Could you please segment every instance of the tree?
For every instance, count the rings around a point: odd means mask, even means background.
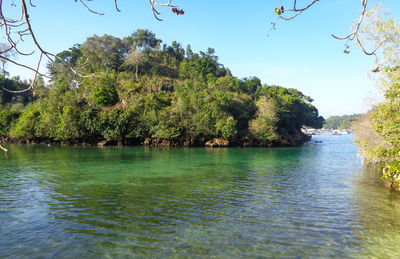
[[[160,39],[156,38],[154,32],[153,34],[150,30],[144,29],[138,29],[130,36],[124,39],[124,41],[128,42],[130,44],[138,51],[151,50],[155,49],[159,47],[162,41]]]
[[[87,60],[87,63],[85,67],[85,70],[90,73],[111,70],[118,71],[123,62],[123,59],[127,51],[127,47],[120,38],[115,37],[108,35],[100,36],[95,35],[88,38],[84,44],[80,48],[82,54],[83,60]]]
[[[131,49],[125,61],[125,63],[129,66],[133,66],[135,67],[135,71],[136,81],[140,81],[139,80],[138,74],[140,65],[142,64],[145,59],[143,53],[137,51],[133,49]]]
[[[329,117],[324,123],[323,127],[327,129],[349,129],[353,126],[351,125],[360,118],[361,114],[353,114],[353,115],[333,116]]]
[[[0,58],[0,60],[2,64],[2,72],[4,79],[8,73],[7,72],[5,68],[7,62],[6,58],[9,59],[15,57],[16,53],[15,50],[11,50],[6,52],[3,52],[7,49],[7,44],[3,43],[0,43],[0,53],[4,53],[3,55],[5,58]]]
[[[102,141],[118,143],[150,143],[169,143],[175,145],[199,145],[216,138],[223,138],[234,145],[242,144],[251,140],[258,145],[277,144],[293,137],[301,136],[300,127],[304,124],[312,124],[319,114],[311,103],[312,99],[295,90],[276,86],[261,86],[260,78],[252,77],[239,79],[231,75],[223,65],[218,63],[218,58],[212,47],[199,53],[193,53],[191,58],[186,57],[180,44],[175,42],[160,49],[154,48],[138,51],[133,43],[129,44],[126,39],[107,36],[105,43],[103,37],[90,37],[84,44],[76,45],[58,54],[65,62],[77,66],[85,61],[87,68],[99,67],[96,76],[81,79],[63,71],[68,66],[57,61],[50,83],[39,90],[37,98],[25,110],[21,109],[16,119],[8,106],[13,103],[17,95],[6,92],[4,114],[0,118],[0,125],[8,125],[3,132],[8,136],[25,138],[34,141],[63,141],[71,143],[98,143]],[[121,57],[123,65],[116,71],[113,59],[98,60],[97,56],[106,54],[110,57],[119,57],[122,49],[130,49],[129,53]],[[3,78],[0,83],[14,89],[14,81]],[[91,55],[81,48],[88,42],[93,45]],[[122,41],[122,47],[108,47]],[[106,48],[102,49],[96,45],[104,44]],[[171,70],[175,73],[164,73]],[[136,81],[134,75],[139,75]]]
[[[101,106],[111,106],[116,104],[119,100],[118,94],[116,90],[117,87],[114,78],[108,75],[106,75],[98,79],[96,77],[94,80],[94,84],[92,94],[92,99],[95,104]]]
[[[274,104],[275,110],[279,119],[276,123],[277,130],[284,129],[290,133],[294,133],[300,130],[303,126],[307,126],[317,128],[321,128],[324,120],[323,117],[319,116],[318,111],[315,106],[312,105],[312,99],[301,92],[292,88],[288,89],[280,86],[265,86],[261,88],[257,94],[259,98],[264,97]]]
[[[180,43],[175,42],[177,41],[172,41],[171,46],[167,47],[167,54],[171,55],[173,58],[173,62],[174,64],[178,64],[184,59],[185,55],[185,50],[181,47]]]
[[[34,88],[38,76],[49,78],[45,73],[40,71],[40,66],[44,59],[46,59],[52,63],[58,61],[65,64],[65,62],[62,57],[49,52],[38,42],[29,18],[29,12],[28,7],[37,7],[29,0],[21,0],[19,5],[13,1],[9,4],[14,8],[18,8],[21,10],[14,13],[19,14],[15,17],[8,16],[8,14],[3,12],[5,10],[4,5],[4,1],[0,1],[0,23],[1,27],[4,31],[4,36],[7,43],[0,51],[0,59],[3,63],[8,62],[34,72],[34,76],[30,85],[23,90],[28,91]],[[179,15],[184,14],[183,10],[172,4],[172,0],[166,3],[160,3],[159,1],[149,0],[154,17],[158,20],[163,21],[159,18],[160,12],[155,8],[158,6],[170,8],[173,12]],[[36,67],[32,67],[18,62],[11,54],[16,52],[16,56],[23,55],[32,55],[35,51],[39,53],[39,56]],[[18,43],[28,38],[33,44],[33,50],[30,52],[24,52],[19,49]],[[78,0],[88,11],[100,15],[104,14],[90,8],[87,2],[93,1],[91,0]],[[76,70],[70,66],[70,70],[77,75],[81,77],[87,77]],[[117,0],[114,0],[115,9],[119,11]],[[4,90],[15,93],[17,92],[3,87]],[[118,60],[114,57],[111,57],[111,59]],[[118,62],[114,64],[118,66]]]
[[[57,55],[50,53],[43,47],[39,43],[36,37],[29,18],[29,12],[28,7],[35,7],[32,3],[32,1],[22,0],[18,6],[14,1],[10,4],[16,8],[20,8],[22,12],[15,13],[22,13],[22,17],[9,17],[3,13],[3,7],[4,3],[0,1],[0,8],[1,12],[0,21],[5,33],[5,37],[8,44],[3,50],[0,50],[0,59],[14,64],[35,72],[31,85],[23,90],[27,91],[31,89],[35,86],[35,80],[39,75],[46,78],[46,74],[40,71],[40,66],[43,60],[46,59],[53,63],[58,60],[63,63],[63,59]],[[279,20],[291,20],[318,3],[318,0],[310,0],[309,4],[301,8],[297,7],[297,1],[293,0],[293,8],[286,8],[282,5],[274,10],[278,16],[275,22],[272,23],[273,30]],[[359,20],[353,32],[344,37],[333,36],[337,39],[351,41],[355,39],[366,55],[375,55],[377,49],[367,52],[359,38],[359,30],[364,18],[366,10],[368,4],[368,0],[361,0],[362,10]],[[7,53],[14,51],[17,55],[31,55],[36,50],[39,54],[38,62],[36,67],[31,67],[17,62],[14,58],[10,57]],[[183,10],[172,4],[172,0],[163,3],[153,0],[149,1],[154,17],[158,20],[163,21],[159,17],[160,13],[155,6],[170,8],[172,12],[178,15],[184,14]],[[28,38],[33,42],[34,50],[29,53],[22,52],[18,47],[18,41]],[[96,14],[103,15],[103,13],[93,10],[88,4],[93,0],[79,0],[78,2],[82,4],[89,11]],[[142,35],[136,35],[138,41],[138,46],[142,46],[148,44],[145,42],[140,42],[141,36],[148,36],[144,30]],[[86,77],[71,67],[71,71],[81,77]],[[113,0],[116,10],[121,11],[118,7],[118,0]],[[155,42],[149,42],[150,46],[154,46]],[[349,53],[347,43],[345,53]]]
[[[365,14],[366,24],[362,34],[361,41],[368,42],[373,46],[379,46],[380,52],[381,66],[375,71],[380,73],[376,76],[377,84],[383,91],[386,99],[372,108],[367,115],[362,117],[358,122],[356,128],[358,132],[356,139],[358,143],[365,160],[375,164],[382,174],[382,178],[388,182],[392,188],[400,190],[400,85],[400,24],[394,19],[385,15],[381,6]]]
[[[21,0],[19,5],[15,4],[14,0],[11,3],[14,7],[19,8],[21,12],[14,12],[19,14],[22,13],[22,17],[9,17],[3,11],[4,2],[0,2],[0,23],[1,27],[4,31],[4,36],[8,44],[4,49],[0,50],[0,58],[4,64],[8,62],[34,72],[34,76],[32,81],[25,89],[19,90],[8,89],[3,86],[3,90],[13,93],[18,93],[28,91],[34,88],[37,83],[37,77],[50,78],[47,74],[40,71],[41,62],[46,59],[53,63],[57,61],[61,63],[67,64],[67,68],[74,74],[82,78],[90,77],[94,75],[85,75],[72,66],[68,65],[64,58],[49,52],[38,42],[29,18],[29,12],[28,7],[35,7],[31,1]],[[275,28],[276,24],[280,19],[289,20],[294,18],[316,4],[319,0],[310,0],[310,3],[303,8],[297,8],[297,0],[293,0],[294,4],[292,9],[288,9],[281,6],[275,10],[278,16],[277,20],[273,24],[272,28]],[[114,70],[118,69],[121,64],[120,53],[115,56],[105,56],[95,50],[93,53],[90,48],[81,47],[87,58],[93,58],[98,60],[98,64],[104,65],[102,57],[105,57],[105,62],[112,64],[109,68]],[[376,49],[370,52],[366,51],[359,37],[359,30],[365,14],[368,0],[361,0],[362,10],[359,21],[355,27],[355,31],[344,37],[334,37],[341,40],[356,40],[366,55],[376,55]],[[160,13],[155,6],[170,8],[172,12],[178,15],[184,14],[183,10],[172,4],[172,0],[163,3],[153,0],[149,0],[153,15],[157,20],[161,20],[159,17]],[[36,66],[32,67],[19,63],[9,53],[15,52],[17,56],[20,55],[30,55],[35,51],[40,54]],[[19,49],[18,41],[29,38],[33,43],[33,51],[25,53]],[[101,15],[103,14],[90,8],[89,2],[93,0],[79,0],[80,3],[91,12]],[[230,74],[230,71],[217,66],[217,74]],[[156,45],[152,42],[143,44],[137,40],[136,45],[142,47],[145,45],[154,46],[159,45],[160,41]],[[118,1],[114,0],[115,9],[119,12]],[[87,72],[99,68],[94,66],[83,71]],[[202,64],[202,66],[206,70],[210,68]],[[346,46],[345,53],[349,52]],[[288,13],[293,15],[285,17]],[[207,61],[208,65],[213,64]],[[201,58],[204,58],[203,52]],[[208,59],[213,57],[205,57]]]
[[[250,133],[260,140],[274,140],[278,137],[277,133],[278,127],[277,125],[279,120],[277,110],[276,104],[272,100],[265,96],[262,96],[256,103],[258,110],[256,118],[250,121],[249,127]]]
[[[50,76],[53,81],[57,79],[59,77],[68,77],[69,79],[73,79],[77,78],[77,75],[69,68],[74,68],[79,66],[79,62],[81,61],[82,57],[81,44],[77,44],[72,47],[57,54],[58,57],[60,57],[60,60],[55,60],[54,64],[53,62],[48,64],[48,68]]]
[[[261,88],[261,81],[259,78],[255,77],[251,77],[249,78],[245,78],[244,77],[243,82],[240,87],[241,87],[242,91],[249,94],[254,94],[258,91],[257,90]]]
[[[193,52],[190,44],[188,44],[186,48],[186,56],[189,61],[193,56]]]

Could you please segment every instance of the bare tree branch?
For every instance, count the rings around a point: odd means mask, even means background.
[[[20,93],[32,90],[35,86],[35,81],[38,75],[49,78],[46,74],[39,71],[44,57],[53,64],[56,60],[65,64],[64,60],[56,55],[45,50],[41,45],[37,39],[31,24],[27,4],[28,0],[21,0],[19,5],[15,4],[14,0],[11,1],[11,7],[21,9],[20,15],[15,19],[7,16],[3,13],[5,1],[4,0],[0,0],[0,31],[2,31],[3,37],[9,45],[0,50],[0,59],[11,63],[15,65],[34,72],[34,77],[31,85],[23,90],[15,91],[1,87],[6,91],[14,93]],[[154,0],[149,0],[152,11],[155,18],[160,21],[163,20],[158,17],[161,13],[154,6],[167,7],[172,8],[172,11],[178,15],[184,14],[183,10],[177,9],[177,5],[172,5],[172,0],[169,0],[165,3]],[[21,56],[29,56],[38,53],[39,57],[35,67],[23,64],[5,54],[12,51]],[[33,43],[34,49],[29,51],[22,50],[18,47],[19,43],[26,39],[30,39]],[[89,12],[99,15],[103,15],[103,14],[92,9],[87,3],[94,0],[78,0]],[[93,76],[96,74],[84,75],[78,72],[77,68],[70,67],[71,71],[78,76],[84,78]],[[118,0],[113,0],[115,9],[119,12],[121,11],[118,6]],[[29,5],[32,7],[36,7],[31,0],[29,0]]]
[[[158,12],[154,5],[162,6],[167,7],[176,8],[177,6],[171,4],[172,0],[168,0],[170,1],[167,3],[159,3],[158,1],[150,0],[149,0],[152,10],[154,16],[157,20],[161,21],[163,20],[159,18],[158,15],[160,15],[160,12]]]
[[[36,68],[34,77],[31,84],[30,84],[28,88],[21,90],[10,90],[2,86],[2,89],[8,92],[18,94],[18,93],[22,93],[30,90],[34,87],[36,80],[37,77],[39,73],[39,68],[42,60],[43,54],[41,52],[39,60],[37,64],[37,68]]]
[[[0,55],[0,59],[1,58],[16,65],[32,71],[36,73],[36,72],[40,75],[44,77],[48,78],[50,77],[45,74],[41,73],[34,68],[32,68],[28,66],[17,62],[13,60],[6,57],[7,56]]]
[[[319,1],[320,0],[314,0],[307,5],[306,7],[302,8],[297,8],[297,2],[298,1],[294,0],[294,5],[293,9],[286,9],[282,6],[279,8],[275,8],[275,12],[278,16],[276,20],[272,24],[272,26],[268,34],[268,36],[270,32],[276,28],[276,26],[277,22],[281,19],[287,21],[291,20],[295,18],[306,10],[313,6],[315,3]],[[286,13],[290,13],[292,14],[286,17],[282,14],[286,12]]]
[[[117,0],[114,0],[115,9],[119,12],[121,12],[121,11],[118,7]]]
[[[104,13],[100,13],[93,10],[87,5],[84,3],[84,0],[79,0],[82,4],[83,5],[85,6],[87,10],[95,14],[102,15],[104,15]],[[116,0],[115,0],[115,4],[116,2]]]
[[[361,1],[362,5],[362,11],[359,19],[357,23],[353,32],[344,37],[340,37],[336,36],[333,34],[332,35],[335,39],[342,40],[347,40],[351,41],[355,39],[364,53],[367,55],[377,55],[375,54],[379,47],[379,46],[375,49],[373,51],[369,52],[365,49],[361,41],[360,41],[358,33],[361,25],[363,21],[365,14],[368,1],[369,0],[363,0]]]
[[[16,94],[26,92],[34,89],[37,77],[40,76],[50,78],[49,76],[42,72],[40,72],[40,67],[44,58],[54,64],[56,60],[64,64],[67,64],[62,58],[44,49],[37,39],[31,24],[30,19],[27,2],[28,2],[30,7],[36,7],[31,0],[20,0],[19,5],[15,4],[15,0],[11,0],[11,8],[20,8],[20,13],[17,18],[12,18],[5,15],[3,11],[6,0],[0,0],[0,31],[2,32],[2,36],[6,43],[2,44],[0,51],[0,59],[3,64],[3,70],[5,62],[9,62],[15,65],[34,72],[34,76],[30,85],[24,89],[20,90],[10,90],[3,86],[0,87],[5,91]],[[153,15],[157,20],[162,21],[158,16],[161,14],[155,7],[156,6],[172,8],[172,11],[178,15],[183,15],[184,13],[183,9],[178,9],[176,5],[172,5],[172,0],[164,3],[154,0],[149,0]],[[38,52],[39,56],[35,68],[16,61],[14,57],[11,53],[22,56],[29,56]],[[25,41],[23,40],[27,39],[33,42],[33,50],[29,51],[22,50],[18,47],[19,43]],[[80,73],[76,70],[82,68],[87,63],[87,59],[82,65],[75,67],[68,66],[73,73],[80,77],[85,78],[94,76],[96,74],[84,75]],[[99,15],[105,15],[94,10],[86,3],[94,0],[78,0],[89,12]],[[8,151],[5,145],[4,137],[2,139],[2,143],[0,143],[0,149],[4,151],[6,156]],[[115,9],[119,12],[121,11],[118,6],[118,0],[113,0]]]
[[[367,51],[364,46],[359,37],[359,30],[364,19],[368,2],[368,0],[361,0],[362,9],[361,12],[360,17],[355,27],[353,32],[343,37],[339,37],[332,34],[332,38],[333,37],[338,40],[346,40],[345,48],[344,53],[348,54],[350,51],[348,50],[349,46],[346,42],[355,40],[360,47],[364,54],[369,55],[374,55],[376,58],[376,53],[380,46],[371,51]],[[271,30],[269,31],[268,36],[271,31],[275,29],[277,24],[279,20],[283,20],[288,21],[293,19],[305,11],[309,9],[320,0],[313,0],[306,6],[302,8],[297,8],[297,1],[293,0],[294,4],[293,9],[286,9],[282,6],[279,8],[275,8],[275,12],[278,16],[276,20],[272,24]]]

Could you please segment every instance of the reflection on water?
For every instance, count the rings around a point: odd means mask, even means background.
[[[208,149],[202,148],[158,149],[135,147],[113,147],[107,148],[79,147],[15,146],[10,147],[10,160],[0,157],[0,257],[20,258],[25,257],[91,257],[106,256],[207,257],[297,257],[393,257],[400,254],[400,196],[384,188],[373,172],[363,169],[356,155],[357,151],[350,136],[316,136],[322,143],[313,141],[301,148]]]

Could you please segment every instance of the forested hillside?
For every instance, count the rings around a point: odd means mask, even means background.
[[[234,145],[255,146],[300,145],[307,139],[299,129],[304,126],[318,128],[322,127],[323,119],[312,104],[312,99],[299,91],[278,86],[262,85],[259,79],[255,77],[240,79],[233,77],[229,69],[220,64],[212,48],[194,54],[189,44],[185,49],[174,40],[171,45],[164,44],[149,30],[138,30],[123,39],[107,35],[90,37],[83,44],[77,44],[57,55],[63,59],[50,68],[52,81],[48,84],[39,83],[34,90],[34,96],[28,94],[9,97],[2,89],[2,107],[0,113],[2,132],[10,140],[22,142],[50,142],[92,144],[145,144],[159,146],[230,146]],[[13,84],[18,85],[18,80],[3,79],[1,83],[6,87]],[[80,74],[74,73],[71,67]]]
[[[353,114],[353,115],[333,116],[329,117],[325,120],[323,124],[323,128],[330,129],[350,129],[355,121],[362,115],[358,114]]]

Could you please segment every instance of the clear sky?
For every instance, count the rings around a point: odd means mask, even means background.
[[[95,0],[86,3],[95,10],[106,14],[101,16],[90,13],[78,2],[70,0],[33,0],[37,7],[29,8],[32,25],[39,41],[49,52],[57,53],[69,48],[77,43],[83,43],[88,36],[108,34],[122,38],[129,35],[137,29],[149,29],[168,44],[175,40],[185,47],[189,43],[194,51],[205,50],[210,46],[215,49],[220,62],[230,69],[235,77],[258,76],[266,85],[274,84],[298,89],[315,100],[314,103],[324,117],[366,112],[369,106],[370,99],[377,95],[373,82],[368,76],[368,71],[374,67],[374,59],[360,53],[359,49],[353,47],[349,56],[343,53],[345,42],[333,39],[330,34],[345,35],[351,32],[350,27],[359,16],[361,8],[360,0],[321,0],[313,7],[290,22],[281,21],[273,32],[267,37],[271,24],[276,18],[274,8],[282,5],[290,7],[294,0],[254,0],[250,1],[228,0],[176,0],[172,1],[186,11],[184,16],[177,16],[168,8],[158,8],[164,21],[160,22],[153,18],[148,0],[119,0],[120,14],[114,9],[114,0]],[[400,0],[370,1],[370,3],[381,2],[391,9],[393,16],[398,17],[400,13]],[[10,75],[19,75],[23,78],[31,76],[27,71],[9,66]],[[19,62],[29,63],[34,66],[34,57],[19,58]],[[299,7],[311,0],[297,0]],[[24,45],[28,48],[29,42]]]

